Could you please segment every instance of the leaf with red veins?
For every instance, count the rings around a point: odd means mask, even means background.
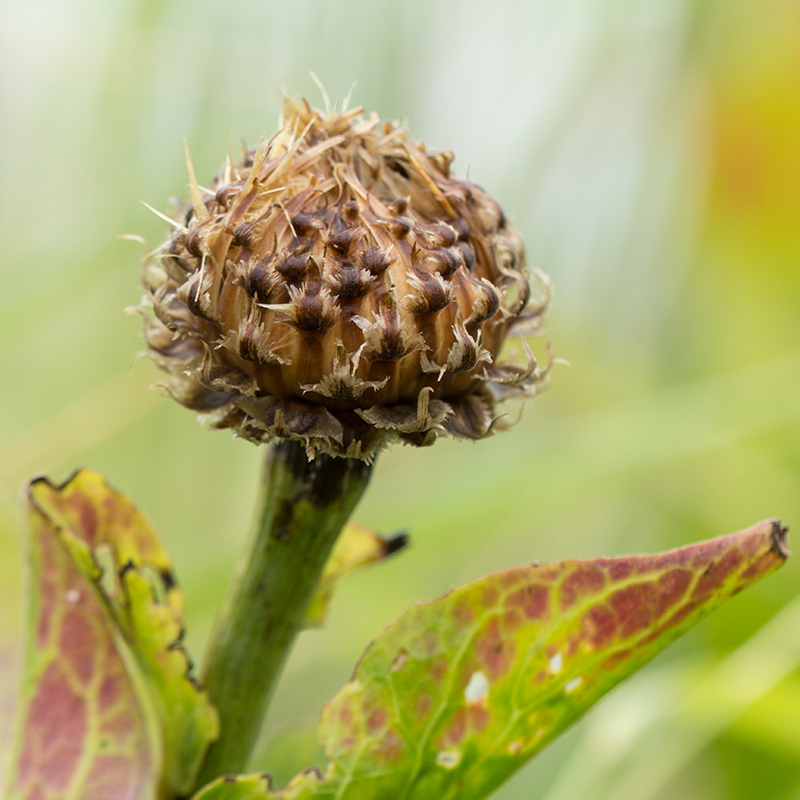
[[[126,497],[110,488],[100,476],[84,469],[59,487],[42,478],[31,483],[27,496],[34,525],[45,525],[94,591],[111,627],[119,634],[143,680],[144,689],[154,713],[163,747],[162,790],[169,796],[184,796],[191,788],[208,746],[218,736],[218,717],[206,694],[193,681],[190,662],[181,642],[184,633],[183,596],[176,583],[169,558],[149,520]],[[87,660],[94,658],[87,643],[81,646]],[[38,623],[41,629],[49,624],[45,618]]]
[[[85,579],[42,515],[33,513],[31,531],[31,556],[33,600],[25,684],[23,689],[20,738],[12,770],[9,800],[150,800],[158,797],[160,755],[157,735],[147,701],[129,667],[129,655],[94,587]]]
[[[325,798],[340,800],[480,800],[492,791],[607,692],[725,600],[781,565],[788,555],[783,527],[769,520],[737,533],[661,554],[565,562],[502,571],[455,590],[434,601],[412,607],[370,645],[351,680],[326,707],[319,732],[330,762],[324,775],[301,774],[279,795],[286,800]]]

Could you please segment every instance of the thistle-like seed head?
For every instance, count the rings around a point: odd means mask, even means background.
[[[495,201],[476,185],[450,176],[451,153],[430,153],[398,126],[363,117],[362,109],[326,115],[292,98],[284,99],[281,130],[235,165],[230,158],[209,189],[199,187],[189,161],[190,201],[177,212],[170,237],[144,268],[145,303],[154,309],[144,334],[154,360],[172,376],[165,385],[179,402],[211,418],[214,428],[228,428],[257,443],[280,437],[302,440],[308,451],[370,459],[381,445],[393,438],[424,446],[443,433],[471,439],[484,437],[496,428],[495,402],[511,394],[530,393],[547,378],[523,341],[527,364],[496,363],[505,338],[523,322],[538,327],[548,303],[548,286],[543,276],[537,275],[545,291],[531,308],[522,241]]]

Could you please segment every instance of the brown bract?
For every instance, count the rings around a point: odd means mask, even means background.
[[[285,98],[281,131],[235,165],[230,158],[209,189],[198,187],[189,163],[191,202],[178,210],[171,235],[144,268],[145,302],[153,311],[144,336],[156,362],[172,376],[165,385],[179,402],[210,417],[213,425],[259,443],[278,437],[301,440],[309,451],[368,459],[392,438],[424,446],[443,433],[476,440],[496,429],[495,401],[539,388],[547,376],[523,341],[525,363],[497,363],[508,332],[525,321],[535,333],[550,299],[546,279],[537,274],[544,291],[532,304],[522,242],[496,202],[476,185],[450,176],[451,153],[430,153],[398,126],[363,116],[362,109],[325,115],[301,101]]]

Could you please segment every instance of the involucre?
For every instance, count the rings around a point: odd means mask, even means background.
[[[166,386],[178,402],[211,418],[212,425],[256,442],[285,437],[302,441],[309,452],[370,459],[383,444],[394,439],[425,446],[442,433],[474,440],[497,428],[496,401],[540,387],[547,376],[524,343],[525,363],[501,363],[498,358],[506,337],[523,323],[536,332],[550,298],[546,278],[536,274],[543,290],[532,305],[522,241],[496,202],[478,186],[450,175],[451,153],[428,151],[401,127],[363,116],[362,110],[324,114],[295,99],[285,98],[280,132],[235,164],[230,157],[208,189],[199,188],[190,165],[190,202],[178,209],[171,235],[144,268],[145,304],[153,307],[144,334],[155,361],[171,375]]]

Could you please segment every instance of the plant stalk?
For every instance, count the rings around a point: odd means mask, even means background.
[[[219,712],[221,727],[219,739],[211,745],[197,781],[197,788],[224,774],[244,771],[260,730],[270,700],[292,644],[303,625],[305,612],[329,555],[343,527],[367,485],[372,466],[360,460],[320,455],[310,462],[302,445],[289,439],[270,446],[260,489],[260,507],[254,532],[210,642],[201,681]]]

